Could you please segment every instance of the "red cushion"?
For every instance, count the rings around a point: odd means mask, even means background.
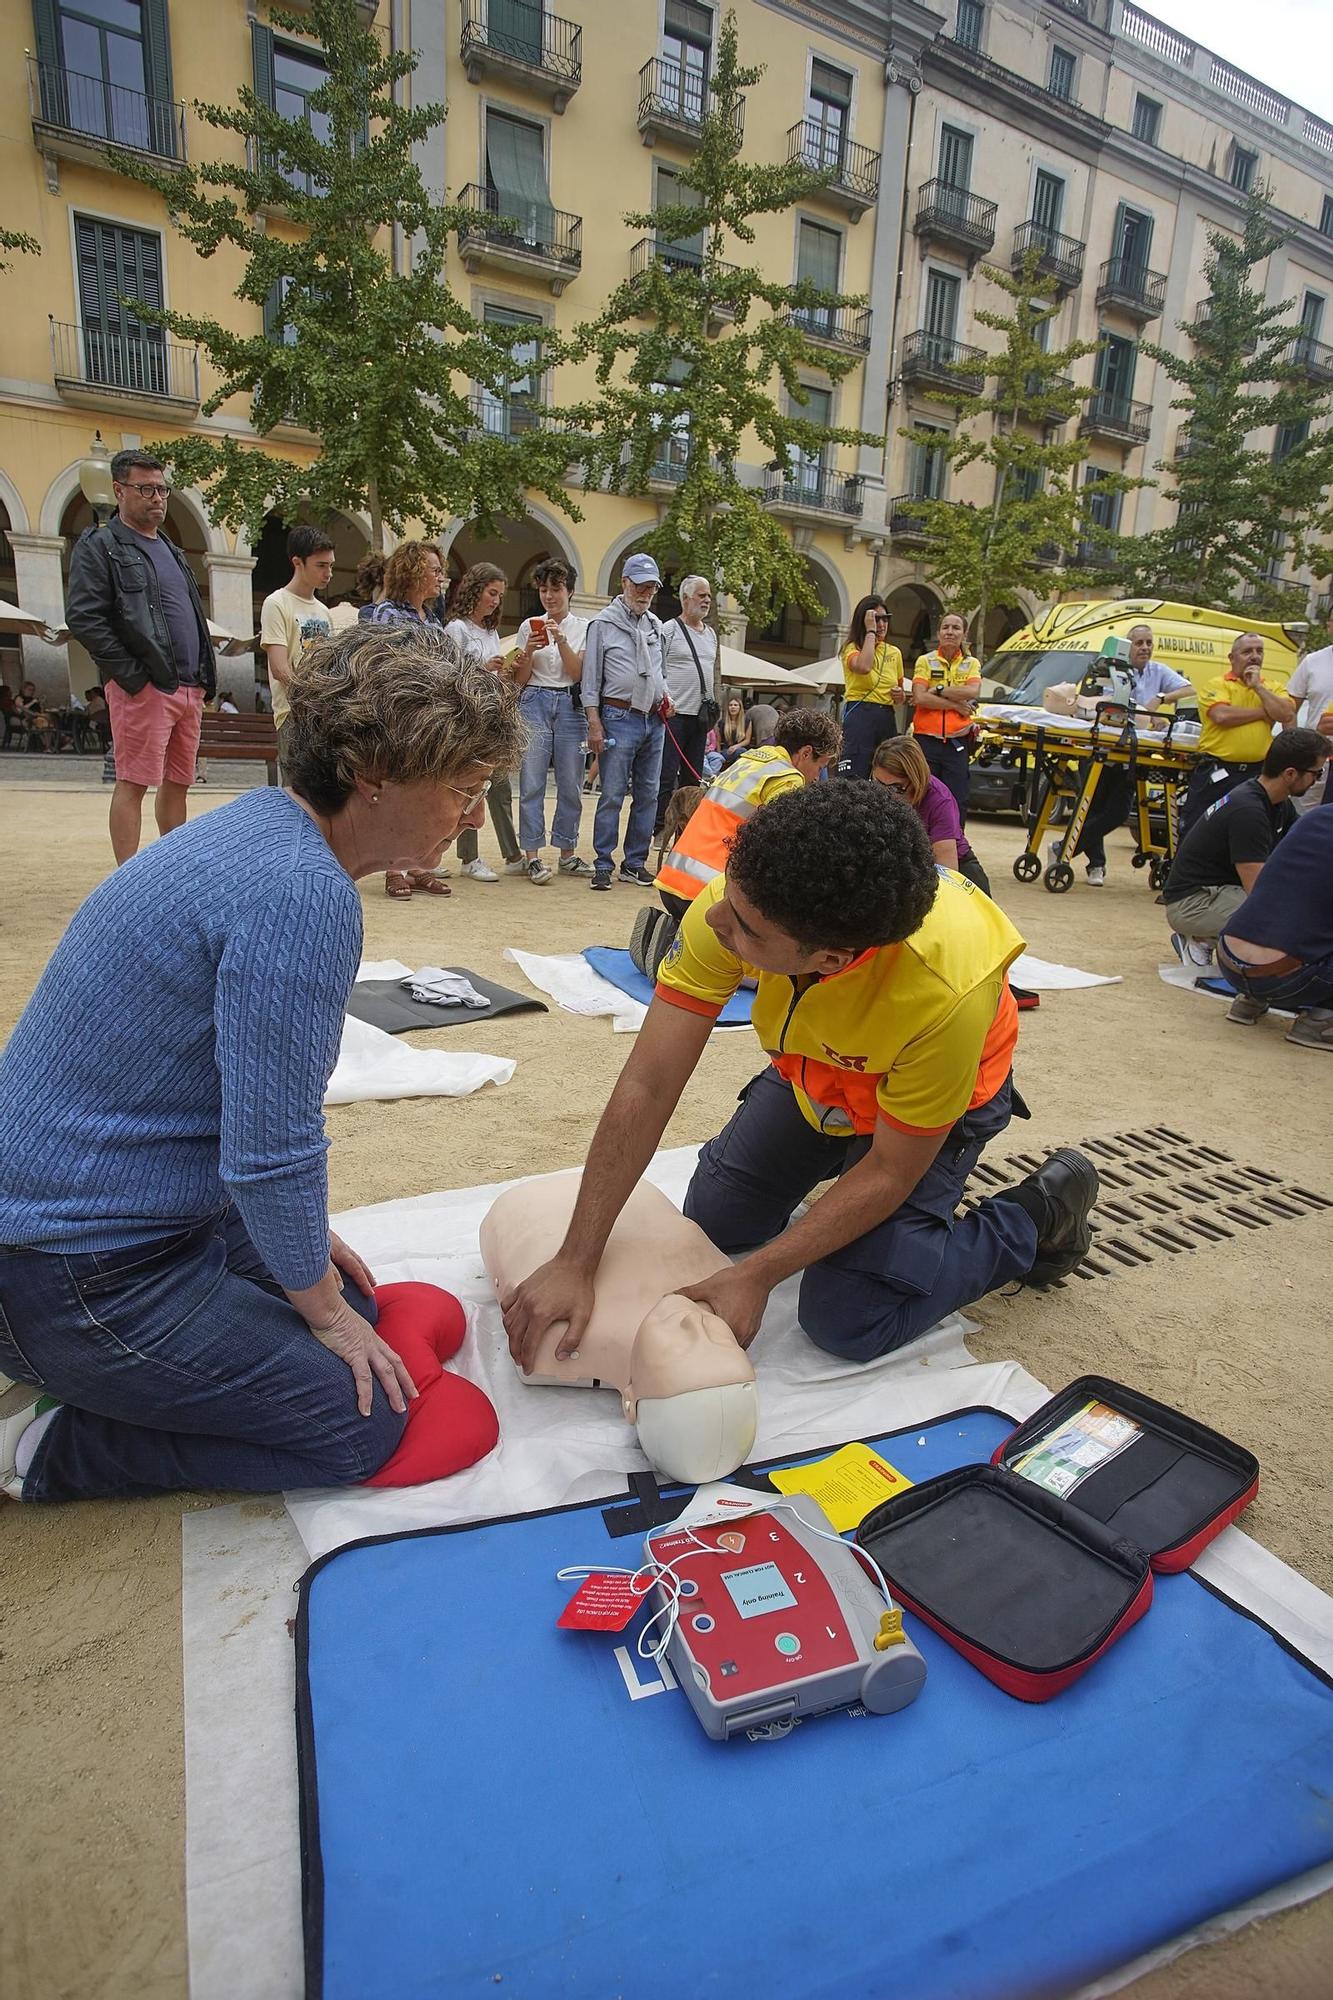
[[[394,1454],[366,1483],[375,1486],[404,1486],[438,1479],[474,1463],[493,1449],[498,1440],[498,1421],[492,1404],[482,1391],[466,1379],[446,1372],[440,1363],[458,1352],[466,1329],[465,1311],[459,1301],[439,1288],[424,1283],[402,1282],[377,1287],[378,1334],[404,1361],[419,1393],[409,1405],[407,1426]]]

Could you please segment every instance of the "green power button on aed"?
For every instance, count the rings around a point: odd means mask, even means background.
[[[801,1642],[797,1636],[785,1632],[777,1635],[774,1642],[776,1650],[785,1656],[793,1656],[799,1652]]]

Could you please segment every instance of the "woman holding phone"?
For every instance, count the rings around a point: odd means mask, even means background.
[[[888,737],[901,733],[906,703],[902,654],[888,639],[889,615],[883,597],[871,595],[860,600],[854,609],[848,639],[842,655],[845,691],[843,719],[843,763],[849,775],[868,780],[875,749]]]
[[[577,854],[581,808],[585,727],[579,695],[588,620],[569,608],[577,574],[567,562],[551,559],[538,564],[532,574],[544,611],[523,621],[517,635],[517,648],[507,663],[520,692],[519,709],[529,737],[520,772],[520,837],[528,879],[538,887],[551,881],[553,872],[541,855],[546,842],[545,796],[548,770],[555,764],[556,804],[551,830],[552,842],[559,848],[558,873],[573,877],[591,877],[593,868]]]

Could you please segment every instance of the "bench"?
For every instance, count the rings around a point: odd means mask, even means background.
[[[272,717],[266,714],[232,714],[207,712],[203,713],[198,757],[201,762],[214,760],[261,761],[267,765],[267,783],[278,785],[278,749],[276,729]]]

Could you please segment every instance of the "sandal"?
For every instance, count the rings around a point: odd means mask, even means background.
[[[400,900],[410,899],[413,893],[413,887],[406,874],[401,872],[388,872],[385,876],[385,892],[391,899]]]
[[[435,874],[429,871],[410,871],[407,876],[411,890],[420,890],[431,895],[446,896],[452,894],[449,885]]]

